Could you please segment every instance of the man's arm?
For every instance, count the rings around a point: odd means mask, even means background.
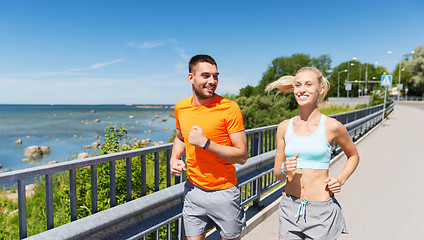
[[[181,130],[177,129],[176,130],[176,137],[175,137],[171,155],[170,162],[171,171],[171,175],[178,176],[180,176],[183,170],[185,171],[186,170],[186,166],[184,162],[185,161],[180,160],[185,151],[185,145]]]
[[[230,139],[232,143],[232,146],[221,145],[212,141],[211,140],[209,146],[205,149],[213,153],[219,157],[225,160],[233,163],[244,164],[247,160],[247,140],[246,136],[245,131],[241,131],[229,134]],[[188,141],[192,145],[203,148],[208,140],[205,135],[202,129],[198,125],[191,128]]]

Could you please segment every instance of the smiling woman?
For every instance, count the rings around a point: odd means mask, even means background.
[[[355,146],[349,136],[345,127],[335,119],[326,116],[319,111],[318,104],[325,96],[329,88],[328,80],[324,77],[318,69],[311,67],[302,67],[294,76],[285,76],[270,84],[265,89],[269,92],[276,87],[281,92],[293,92],[299,108],[299,115],[284,121],[279,124],[276,135],[277,149],[275,157],[274,172],[277,179],[282,180],[288,178],[280,205],[280,217],[279,232],[280,240],[289,239],[303,239],[307,236],[314,239],[335,239],[341,234],[347,231],[341,207],[333,195],[341,191],[341,187],[355,170],[359,162],[359,156]],[[329,163],[335,142],[340,146],[348,158],[343,171],[336,177],[329,176]]]

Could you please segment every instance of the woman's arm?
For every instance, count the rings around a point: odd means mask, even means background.
[[[287,174],[283,174],[281,171],[281,167],[285,173],[288,173],[296,169],[297,163],[297,158],[299,154],[297,154],[294,156],[287,158],[286,159],[285,152],[285,140],[284,138],[285,134],[289,121],[290,120],[285,120],[279,124],[276,135],[276,152],[274,166],[274,174],[278,180],[282,181],[283,180],[287,177]]]
[[[340,192],[340,189],[355,170],[359,163],[359,154],[355,145],[351,139],[349,135],[345,126],[335,119],[330,118],[330,130],[333,134],[334,140],[341,148],[347,157],[347,160],[345,164],[344,168],[338,177],[334,178],[330,177],[326,179],[327,184],[330,191],[334,193]]]

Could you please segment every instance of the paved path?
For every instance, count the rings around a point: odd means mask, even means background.
[[[424,103],[406,103],[402,102],[396,104],[394,111],[384,123],[365,138],[357,145],[361,160],[357,170],[342,188],[342,192],[336,195],[343,209],[349,233],[338,238],[340,240],[379,239],[424,239],[424,158],[421,152],[424,148]],[[241,240],[278,240],[278,210],[249,233]],[[337,175],[344,166],[345,160],[342,158],[330,168],[330,175]]]

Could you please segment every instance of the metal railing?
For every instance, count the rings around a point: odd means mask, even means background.
[[[183,199],[183,182],[187,177],[174,177],[170,175],[169,161],[172,148],[172,143],[162,145],[66,162],[10,172],[0,174],[0,184],[13,182],[17,183],[18,189],[19,221],[19,234],[21,239],[27,237],[26,195],[25,190],[26,180],[42,176],[46,183],[46,219],[47,231],[34,235],[29,239],[79,239],[83,238],[98,239],[108,238],[125,239],[158,239],[161,234],[165,235],[166,239],[181,239],[185,237],[182,228],[181,214]],[[242,194],[242,206],[252,203],[256,206],[260,204],[260,196],[281,183],[273,175],[273,166],[275,151],[277,125],[273,125],[254,129],[246,130],[249,158],[244,166],[236,165],[239,187]],[[354,141],[382,120],[382,105],[330,116],[342,122],[347,128],[351,137]],[[53,199],[53,173],[68,172],[70,188],[70,223],[54,228]],[[77,169],[90,167],[91,177],[91,215],[77,220],[77,188],[76,183]],[[99,212],[97,202],[97,166],[108,162],[110,171],[109,179],[110,197],[110,208]],[[126,176],[126,202],[120,205],[116,204],[116,189],[115,168],[116,162],[125,158]],[[141,176],[137,176],[141,184],[141,197],[132,200],[132,165],[135,158],[140,158]],[[153,193],[147,195],[147,168],[146,159],[148,155],[153,161]],[[165,181],[161,190],[160,171],[161,155],[166,163]],[[390,112],[393,108],[393,103],[385,110]]]
[[[424,101],[424,97],[422,96],[406,96],[408,95],[404,96],[392,95],[390,97],[391,100],[398,101],[398,100],[403,101]]]

